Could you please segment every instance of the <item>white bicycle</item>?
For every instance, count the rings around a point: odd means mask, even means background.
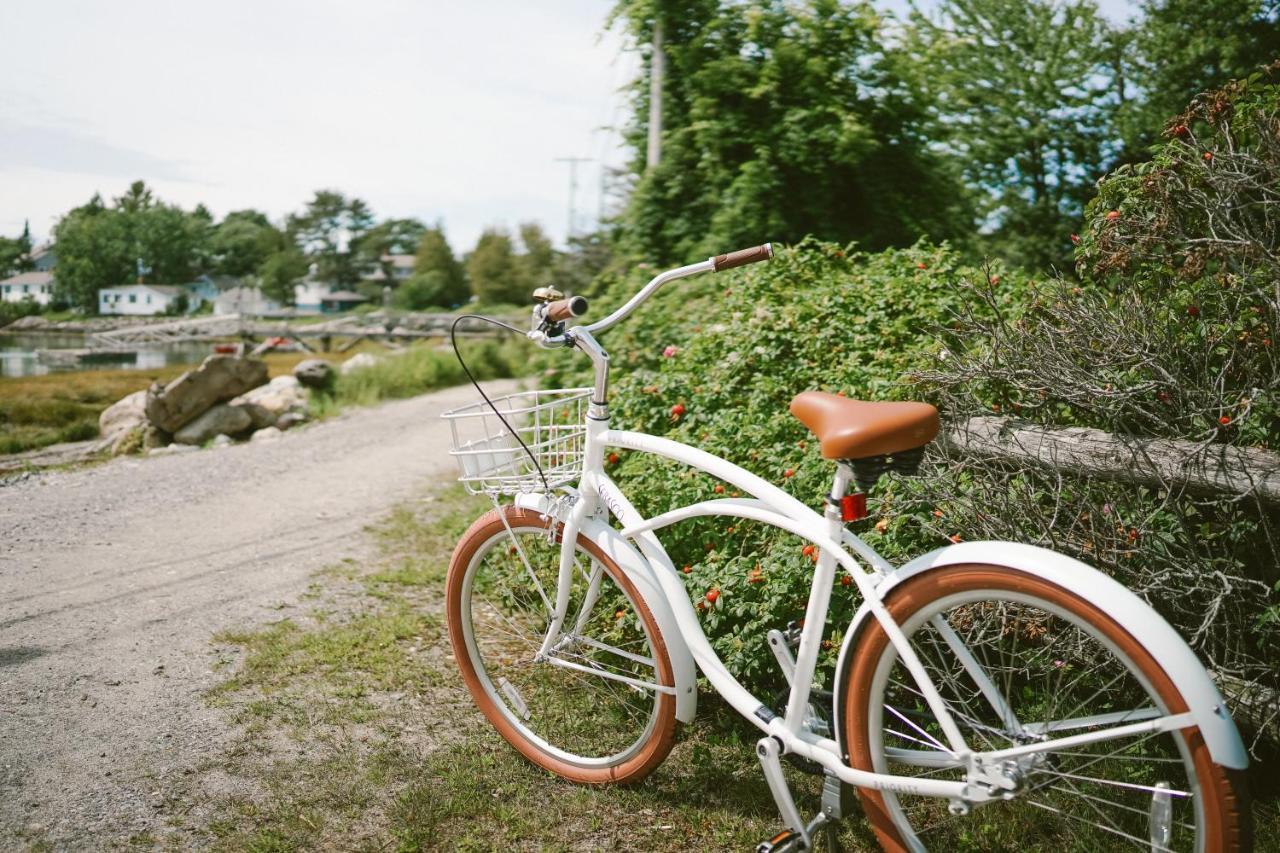
[[[1223,851],[1249,848],[1251,823],[1240,776],[1248,756],[1223,700],[1195,655],[1169,625],[1126,587],[1076,560],[1026,544],[988,541],[953,544],[894,567],[847,526],[866,515],[864,490],[887,470],[912,475],[939,428],[937,411],[923,402],[862,402],[813,391],[795,396],[790,410],[815,434],[837,470],[821,514],[760,477],[709,453],[668,439],[609,427],[609,357],[596,339],[670,281],[772,258],[769,244],[660,273],[612,315],[591,325],[566,327],[587,309],[586,299],[540,290],[529,338],[544,347],[579,350],[594,364],[594,387],[513,394],[448,412],[463,483],[495,502],[466,532],[453,553],[447,580],[448,632],[462,677],[482,712],[502,736],[533,763],[581,784],[639,781],[669,755],[679,723],[694,719],[698,674],[761,733],[757,754],[786,829],[758,847],[759,851],[808,850],[848,812],[852,785],[881,843],[888,850],[1037,848]],[[744,688],[712,650],[681,577],[655,532],[702,515],[770,524],[813,545],[817,554],[804,621],[769,632],[768,641],[790,686],[784,706],[773,707]],[[712,475],[748,497],[715,498],[644,519],[605,471],[610,447],[653,454]],[[836,572],[849,574],[864,602],[846,631],[829,692],[813,684]],[[822,811],[806,821],[796,807],[779,760],[790,753],[824,774]]]

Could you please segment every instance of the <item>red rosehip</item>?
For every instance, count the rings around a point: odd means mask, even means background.
[[[807,557],[812,557],[815,552],[815,547],[811,544],[807,544],[802,549],[802,554]]]
[[[1186,310],[1187,314],[1192,317],[1198,317],[1200,314],[1200,308],[1196,305],[1189,305]]]
[[[1109,221],[1114,221],[1120,218],[1120,213],[1116,210],[1110,210],[1106,215],[1106,219]]]
[[[1229,425],[1231,422],[1231,417],[1224,415],[1219,418],[1219,423],[1222,425]]]
[[[1074,233],[1070,235],[1071,242],[1075,245],[1079,245],[1080,241],[1080,236]]]
[[[783,471],[783,478],[789,478],[794,476],[795,470],[790,468]]]
[[[677,403],[671,407],[671,415],[677,418],[685,414],[686,408],[683,404]]]
[[[962,541],[960,536],[958,534],[954,534],[949,536],[949,540],[953,543],[959,543]]]
[[[620,458],[617,453],[610,453],[607,458],[608,464],[615,465],[619,462]]]
[[[714,486],[713,491],[718,494],[723,494],[725,490],[723,485],[719,484]]]
[[[922,270],[927,269],[927,265],[923,262],[918,262],[917,265],[917,269],[918,269]]]
[[[682,570],[684,574],[689,574],[693,571],[692,570],[691,566],[687,565],[685,565]]]
[[[1173,135],[1177,137],[1185,137],[1188,133],[1188,128],[1184,125],[1180,124],[1175,126],[1171,129]]]
[[[1214,156],[1212,152],[1206,151],[1202,156],[1203,160],[1207,163],[1211,163]]]
[[[848,586],[852,584],[853,580],[851,576],[847,574],[841,576],[840,582],[842,586]]]
[[[716,588],[712,588],[705,593],[705,598],[707,602],[714,604],[720,596],[720,591]]]

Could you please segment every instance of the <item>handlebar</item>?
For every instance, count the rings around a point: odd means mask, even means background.
[[[717,272],[771,259],[773,255],[772,243],[766,243],[758,246],[715,256],[711,260],[713,270]]]
[[[588,300],[580,295],[547,303],[544,313],[546,319],[555,322],[562,322],[571,318],[581,316],[588,310]]]

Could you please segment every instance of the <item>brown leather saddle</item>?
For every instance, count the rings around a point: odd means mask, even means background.
[[[813,432],[820,442],[822,455],[828,459],[852,462],[859,488],[866,490],[884,473],[890,470],[905,474],[914,474],[923,456],[924,447],[937,436],[941,426],[935,406],[917,402],[874,402],[855,400],[824,392],[808,391],[795,396],[790,405],[790,412]]]

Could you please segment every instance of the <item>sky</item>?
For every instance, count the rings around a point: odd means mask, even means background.
[[[2,0],[0,21],[6,47],[0,53],[0,235],[17,236],[27,220],[35,237],[48,237],[58,217],[98,193],[108,200],[143,178],[162,200],[189,208],[203,202],[218,218],[235,209],[256,208],[277,219],[302,208],[316,189],[329,188],[364,199],[379,218],[410,217],[443,224],[456,250],[468,250],[485,227],[537,220],[560,242],[568,229],[570,173],[563,157],[591,157],[578,168],[577,224],[589,228],[600,207],[600,167],[626,161],[614,129],[628,118],[623,86],[637,73],[639,57],[602,26],[614,0],[219,0],[215,3],[186,0]],[[1132,4],[1103,0],[1102,9],[1114,20],[1127,18]],[[901,11],[904,0],[883,0],[883,5]]]

